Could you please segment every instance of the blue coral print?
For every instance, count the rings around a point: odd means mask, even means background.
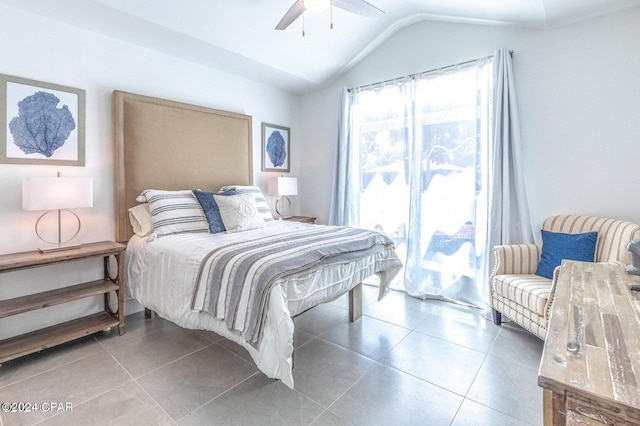
[[[18,115],[10,121],[9,126],[15,144],[26,154],[38,153],[48,158],[52,156],[55,150],[63,146],[76,126],[74,118],[67,105],[63,105],[61,109],[57,107],[60,101],[54,94],[40,91],[31,95],[18,102]]]
[[[278,130],[274,130],[269,137],[266,146],[266,151],[272,164],[276,167],[280,167],[284,165],[287,156],[286,147],[286,143],[283,137]]]

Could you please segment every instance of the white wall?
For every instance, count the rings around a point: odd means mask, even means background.
[[[253,116],[254,181],[266,191],[266,179],[277,174],[260,173],[261,121],[292,127],[292,137],[297,139],[299,97],[275,88],[102,36],[5,6],[0,5],[0,73],[78,88],[86,89],[86,167],[29,166],[0,164],[0,254],[31,250],[41,245],[34,232],[34,223],[41,212],[26,212],[21,209],[21,181],[24,176],[54,176],[58,170],[67,176],[89,176],[94,178],[94,207],[77,211],[83,222],[81,234],[77,238],[80,243],[114,239],[113,144],[112,138],[111,93],[116,89],[247,114]],[[85,261],[72,264],[0,274],[0,299],[98,278],[101,273],[100,261]],[[0,338],[101,308],[97,300],[76,302],[4,319],[0,324]],[[292,148],[292,175],[296,175],[300,167],[301,152]]]
[[[514,62],[523,147],[525,175],[534,230],[538,230],[545,217],[558,213],[579,213],[621,218],[640,223],[640,203],[637,195],[640,182],[637,157],[640,134],[640,19],[640,8],[625,11],[547,31],[446,23],[422,22],[399,31],[330,87],[302,98],[303,157],[315,159],[313,163],[307,162],[302,174],[300,203],[302,214],[315,215],[325,224],[329,214],[331,183],[337,148],[337,126],[340,86],[353,87],[440,67],[492,54],[495,48],[505,46],[515,51]]]

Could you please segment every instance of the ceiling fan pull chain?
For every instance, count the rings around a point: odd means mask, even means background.
[[[302,35],[304,38],[305,34],[305,14],[304,11],[302,15],[303,23]]]

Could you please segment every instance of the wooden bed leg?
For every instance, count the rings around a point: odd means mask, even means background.
[[[156,312],[147,308],[145,308],[145,318],[149,318],[153,319],[157,317],[157,316]]]
[[[362,317],[362,283],[359,283],[353,288],[349,292],[349,321],[354,322]]]

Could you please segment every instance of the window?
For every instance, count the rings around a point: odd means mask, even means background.
[[[385,84],[355,90],[351,112],[351,169],[351,184],[357,189],[350,192],[354,196],[350,203],[352,225],[381,231],[393,238],[398,253],[405,263],[404,276],[399,276],[397,286],[404,286],[408,293],[420,298],[435,297],[451,299],[480,306],[483,302],[487,224],[487,172],[489,155],[492,67],[491,58],[437,72],[410,77]]]

